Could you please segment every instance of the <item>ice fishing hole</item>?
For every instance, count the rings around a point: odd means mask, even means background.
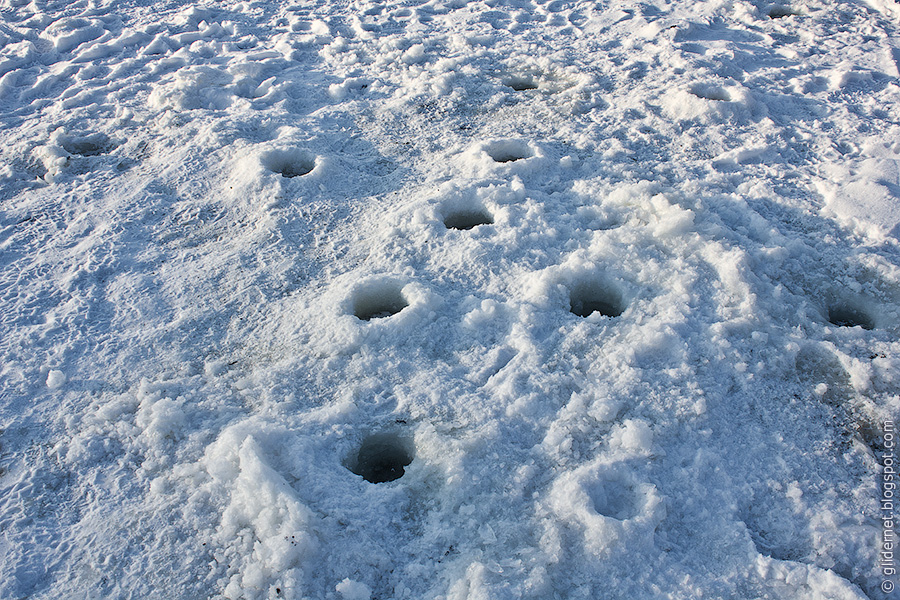
[[[538,85],[530,78],[518,77],[512,77],[504,81],[504,85],[511,88],[515,91],[524,91],[538,89]]]
[[[315,155],[300,149],[288,149],[284,150],[277,150],[269,152],[262,157],[262,161],[264,166],[271,171],[280,174],[286,178],[292,178],[306,175],[312,171],[316,165],[316,159]]]
[[[357,291],[354,299],[353,308],[355,316],[364,321],[392,316],[407,307],[408,303],[402,293],[401,287],[396,282],[376,282],[368,285]]]
[[[830,307],[828,311],[828,321],[834,325],[841,327],[854,327],[858,326],[868,330],[874,329],[874,323],[871,317],[864,312],[854,307],[843,305],[836,305]]]
[[[450,212],[444,218],[444,225],[449,229],[468,230],[480,225],[493,224],[493,217],[485,210],[473,209],[475,210],[461,210]]]
[[[691,94],[699,98],[714,101],[728,102],[732,99],[726,90],[718,86],[706,84],[694,84],[689,90]]]
[[[370,483],[380,483],[393,481],[405,475],[405,467],[412,463],[414,456],[414,446],[410,440],[393,433],[380,433],[368,436],[361,445],[355,456],[351,457],[346,466],[351,472],[362,477]]]
[[[615,290],[597,283],[589,283],[575,286],[570,292],[570,309],[573,314],[582,317],[587,317],[596,312],[608,317],[617,317],[621,315],[625,308],[621,294]]]
[[[531,157],[534,153],[525,142],[514,140],[505,140],[491,143],[485,149],[487,153],[495,162],[502,163],[512,162]]]
[[[783,6],[773,6],[768,13],[769,18],[774,19],[778,19],[790,16],[795,16],[799,14],[795,11],[789,7]]]
[[[639,512],[640,503],[638,493],[632,481],[620,474],[611,474],[589,486],[587,491],[593,508],[597,514],[622,521],[634,518]]]
[[[106,153],[113,149],[116,144],[105,134],[98,133],[85,137],[68,139],[62,142],[63,148],[70,154],[84,156],[98,156]]]

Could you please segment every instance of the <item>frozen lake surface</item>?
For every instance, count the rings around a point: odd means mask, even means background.
[[[179,598],[371,600],[644,599],[886,600],[880,503],[885,435],[900,413],[900,8],[893,0],[774,3],[758,0],[655,1],[497,0],[245,2],[0,0],[0,598]]]

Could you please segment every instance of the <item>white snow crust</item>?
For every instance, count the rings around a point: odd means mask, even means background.
[[[0,598],[398,599],[886,599],[880,565],[879,461],[884,422],[900,418],[900,14],[892,0],[811,0],[774,4],[760,0],[345,0],[338,2],[83,0],[0,0]]]

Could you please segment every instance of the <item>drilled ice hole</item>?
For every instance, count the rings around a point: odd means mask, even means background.
[[[495,162],[502,163],[512,162],[533,156],[533,150],[524,142],[516,140],[503,140],[491,143],[485,148],[486,152]]]
[[[537,89],[538,85],[531,78],[514,76],[507,79],[502,83],[516,91],[524,91]]]
[[[572,313],[581,317],[587,317],[595,312],[608,317],[617,317],[622,314],[625,308],[621,294],[616,290],[599,283],[594,282],[580,284],[573,287],[570,292],[570,309]]]
[[[842,304],[840,305],[832,305],[828,311],[828,321],[834,325],[841,327],[854,327],[858,326],[868,330],[874,329],[874,322],[870,316],[858,308]]]
[[[461,209],[459,210],[447,211],[443,221],[445,226],[449,229],[468,230],[480,225],[493,224],[493,219],[490,213],[483,209]]]
[[[790,16],[795,16],[799,14],[798,12],[787,6],[774,6],[769,9],[768,14],[769,18],[774,19],[778,19]]]
[[[370,483],[381,483],[397,480],[405,474],[405,467],[412,463],[414,456],[414,447],[411,441],[393,433],[380,433],[368,436],[363,442],[358,450],[347,462],[347,468],[353,473],[362,477]]]
[[[721,87],[709,84],[695,84],[689,89],[690,93],[699,98],[709,100],[727,102],[731,100],[731,98],[727,91]]]
[[[306,175],[312,171],[316,165],[316,156],[304,150],[296,149],[286,149],[270,151],[262,157],[262,162],[264,167],[273,172],[278,173],[287,178],[292,178]]]
[[[70,154],[84,156],[98,156],[107,153],[115,147],[115,143],[107,136],[101,133],[97,133],[81,138],[72,138],[62,141],[63,148]]]
[[[640,512],[640,498],[631,481],[619,474],[610,474],[589,486],[587,490],[594,510],[601,515],[622,521],[633,518]]]
[[[355,316],[361,320],[368,321],[372,319],[388,317],[399,312],[409,305],[404,297],[399,284],[392,282],[379,282],[368,285],[356,292],[353,307]]]

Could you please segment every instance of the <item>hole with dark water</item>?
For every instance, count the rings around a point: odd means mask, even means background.
[[[874,323],[871,317],[864,312],[856,308],[844,305],[837,305],[829,308],[828,315],[828,320],[833,324],[840,327],[854,327],[858,326],[868,330],[874,329]]]
[[[354,316],[367,322],[373,319],[389,317],[399,312],[408,306],[408,302],[403,295],[401,286],[394,282],[388,281],[371,284],[357,291],[353,303]]]
[[[347,465],[350,471],[362,477],[370,483],[382,483],[397,480],[405,474],[405,469],[414,459],[413,445],[411,441],[393,433],[380,433],[368,436],[361,445],[355,456],[351,457]]]
[[[596,312],[608,317],[618,317],[624,312],[625,306],[620,293],[613,289],[603,286],[598,283],[577,284],[570,292],[570,309],[573,314],[582,317],[587,317]]]

